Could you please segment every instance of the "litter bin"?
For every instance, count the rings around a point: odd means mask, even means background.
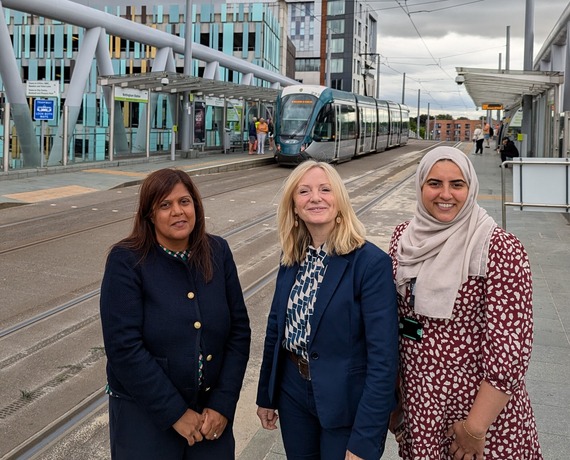
[[[230,150],[230,134],[231,130],[229,128],[225,128],[224,130],[223,141],[223,152],[226,153]]]

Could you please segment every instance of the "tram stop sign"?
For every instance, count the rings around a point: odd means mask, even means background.
[[[34,99],[34,120],[54,120],[55,114],[55,101],[46,99]]]
[[[482,110],[503,110],[503,104],[499,103],[482,103]]]

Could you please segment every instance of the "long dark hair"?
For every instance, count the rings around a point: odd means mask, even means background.
[[[206,233],[203,203],[199,191],[187,173],[176,169],[164,168],[156,171],[147,176],[140,188],[138,208],[136,213],[132,230],[129,236],[118,242],[115,246],[123,247],[134,250],[140,254],[139,263],[143,262],[157,242],[155,228],[152,219],[158,205],[173,189],[179,182],[186,187],[193,201],[196,216],[194,229],[189,236],[188,247],[190,254],[189,262],[199,270],[206,281],[210,281],[213,276],[210,239]]]

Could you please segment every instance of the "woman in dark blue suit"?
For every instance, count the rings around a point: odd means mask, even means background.
[[[287,460],[334,460],[355,459],[378,460],[383,453],[390,413],[393,408],[398,361],[398,333],[396,293],[392,277],[391,261],[387,254],[366,240],[364,228],[352,209],[347,192],[340,177],[333,167],[325,163],[306,161],[297,167],[286,181],[278,212],[278,223],[282,254],[274,297],[269,315],[257,397],[258,415],[264,428],[274,430],[279,419]]]
[[[234,459],[235,442],[232,431],[232,423],[249,355],[250,339],[249,321],[234,261],[227,243],[222,238],[206,234],[203,205],[198,190],[185,172],[172,169],[162,169],[150,174],[141,186],[139,204],[131,234],[112,247],[108,257],[101,289],[101,319],[107,359],[111,455],[114,460],[189,460]]]

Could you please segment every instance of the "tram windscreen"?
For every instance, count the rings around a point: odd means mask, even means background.
[[[306,131],[309,120],[314,109],[317,100],[314,96],[303,94],[287,95],[283,100],[283,102],[280,119],[280,135],[291,138],[303,135]]]

